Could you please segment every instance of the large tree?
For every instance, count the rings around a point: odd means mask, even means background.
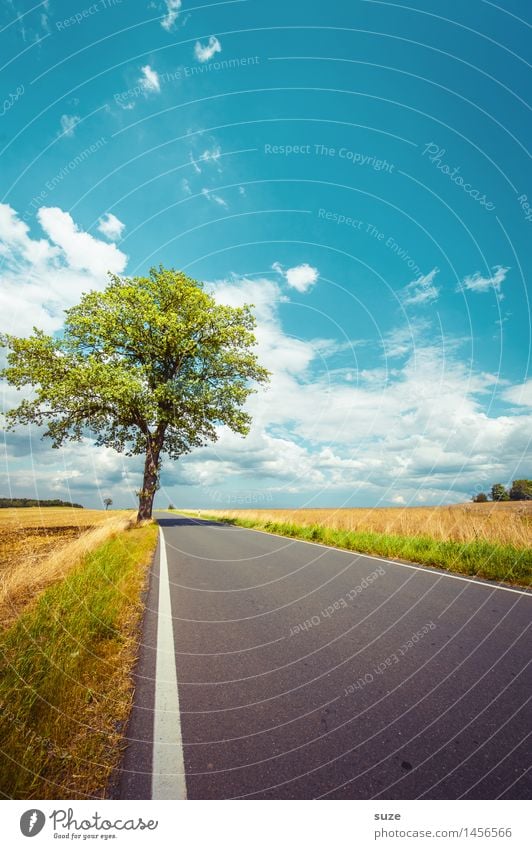
[[[509,495],[511,500],[532,500],[532,479],[519,479],[513,481]]]
[[[507,490],[503,484],[499,483],[494,483],[491,488],[491,497],[494,502],[509,501],[509,495]]]
[[[122,278],[111,274],[107,289],[84,294],[79,304],[65,311],[64,331],[54,338],[35,328],[30,338],[1,337],[8,350],[7,366],[0,374],[17,389],[31,389],[30,397],[7,413],[8,428],[31,423],[46,427],[45,434],[56,448],[68,440],[78,441],[88,434],[94,434],[97,446],[109,446],[127,455],[145,456],[143,484],[139,494],[138,521],[151,517],[163,454],[175,460],[195,448],[217,439],[217,426],[224,425],[243,436],[249,431],[250,417],[242,408],[255,383],[266,383],[269,372],[259,365],[254,348],[255,321],[249,306],[235,307],[221,305],[196,281],[176,270],[152,269],[148,277]]]

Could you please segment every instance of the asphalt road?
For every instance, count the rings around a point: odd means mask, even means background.
[[[222,525],[159,513],[168,562],[160,582],[161,544],[157,552],[149,592],[136,680],[135,705],[127,732],[128,747],[112,794],[118,798],[187,798],[380,799],[522,799],[531,797],[530,632],[532,595],[425,569]]]

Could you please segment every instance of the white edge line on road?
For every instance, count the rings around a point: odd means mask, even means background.
[[[152,779],[152,799],[183,800],[187,798],[176,667],[169,579],[165,538],[160,527],[160,563],[155,694]]]
[[[452,574],[445,570],[440,570],[426,566],[417,566],[394,560],[389,560],[373,555],[361,552],[309,541],[283,535],[254,528],[247,528],[235,525],[232,527],[245,531],[251,531],[288,540],[292,542],[296,542],[332,550],[363,557],[385,563],[434,575],[438,577],[445,577],[469,583],[478,586],[482,586],[494,590],[500,590],[526,596],[532,597],[532,592],[525,590],[520,590],[504,586],[479,579],[469,578],[463,576]],[[191,519],[199,524],[209,520],[194,519],[194,517],[183,514],[186,518]],[[218,524],[224,524],[221,520]],[[175,515],[173,512],[169,515]]]
[[[427,566],[417,566],[394,560],[389,560],[373,555],[362,552],[355,551],[299,539],[295,537],[287,537],[283,535],[251,528],[239,528],[242,530],[250,530],[272,536],[275,536],[295,542],[301,542],[305,544],[356,555],[392,565],[423,572],[439,577],[445,577],[469,583],[478,586],[482,586],[494,590],[501,590],[527,596],[532,596],[532,592],[502,586],[479,579],[469,578],[462,576],[452,574],[442,569],[441,571]]]

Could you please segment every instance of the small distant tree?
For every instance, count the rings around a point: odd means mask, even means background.
[[[96,445],[110,447],[129,456],[140,455],[144,458],[143,484],[139,492],[138,521],[151,518],[163,455],[173,460],[218,438],[219,425],[243,436],[248,434],[251,418],[242,408],[254,386],[267,381],[270,373],[259,364],[255,351],[254,318],[249,305],[237,307],[220,304],[199,283],[178,270],[152,268],[148,277],[122,278],[112,274],[107,289],[83,294],[79,304],[67,310],[64,328],[60,336],[49,336],[36,328],[28,339],[5,335],[0,340],[7,349],[7,366],[0,374],[11,386],[33,390],[30,397],[6,415],[9,430],[19,424],[46,425],[45,435],[56,449],[68,440],[79,441],[90,431],[96,436]]]
[[[509,494],[510,499],[515,501],[526,500],[532,500],[532,480],[528,479],[520,479],[518,480],[514,480]]]
[[[488,497],[486,493],[482,492],[481,492],[472,497],[472,501],[475,503],[484,503],[488,501]]]
[[[173,504],[171,502],[168,506],[168,510],[175,510],[175,508]]]
[[[508,501],[510,497],[506,488],[503,484],[497,483],[492,485],[491,492],[491,499],[495,502]]]
[[[103,499],[103,501],[106,511],[113,503],[113,499],[109,497],[107,497]]]

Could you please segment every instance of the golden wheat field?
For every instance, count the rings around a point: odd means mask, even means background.
[[[4,626],[12,621],[20,609],[42,589],[59,579],[89,551],[129,525],[135,514],[130,511],[116,511],[90,510],[62,507],[44,508],[4,508],[0,510],[0,623]]]
[[[285,510],[281,509],[241,510],[209,510],[209,515],[253,520],[281,522],[304,526],[319,525],[342,531],[361,531],[400,535],[409,537],[423,535],[439,540],[450,540],[461,542],[480,540],[504,544],[512,544],[518,547],[529,547],[532,543],[532,502],[502,502],[504,503],[466,504],[432,507],[348,508],[328,509],[322,508]]]

